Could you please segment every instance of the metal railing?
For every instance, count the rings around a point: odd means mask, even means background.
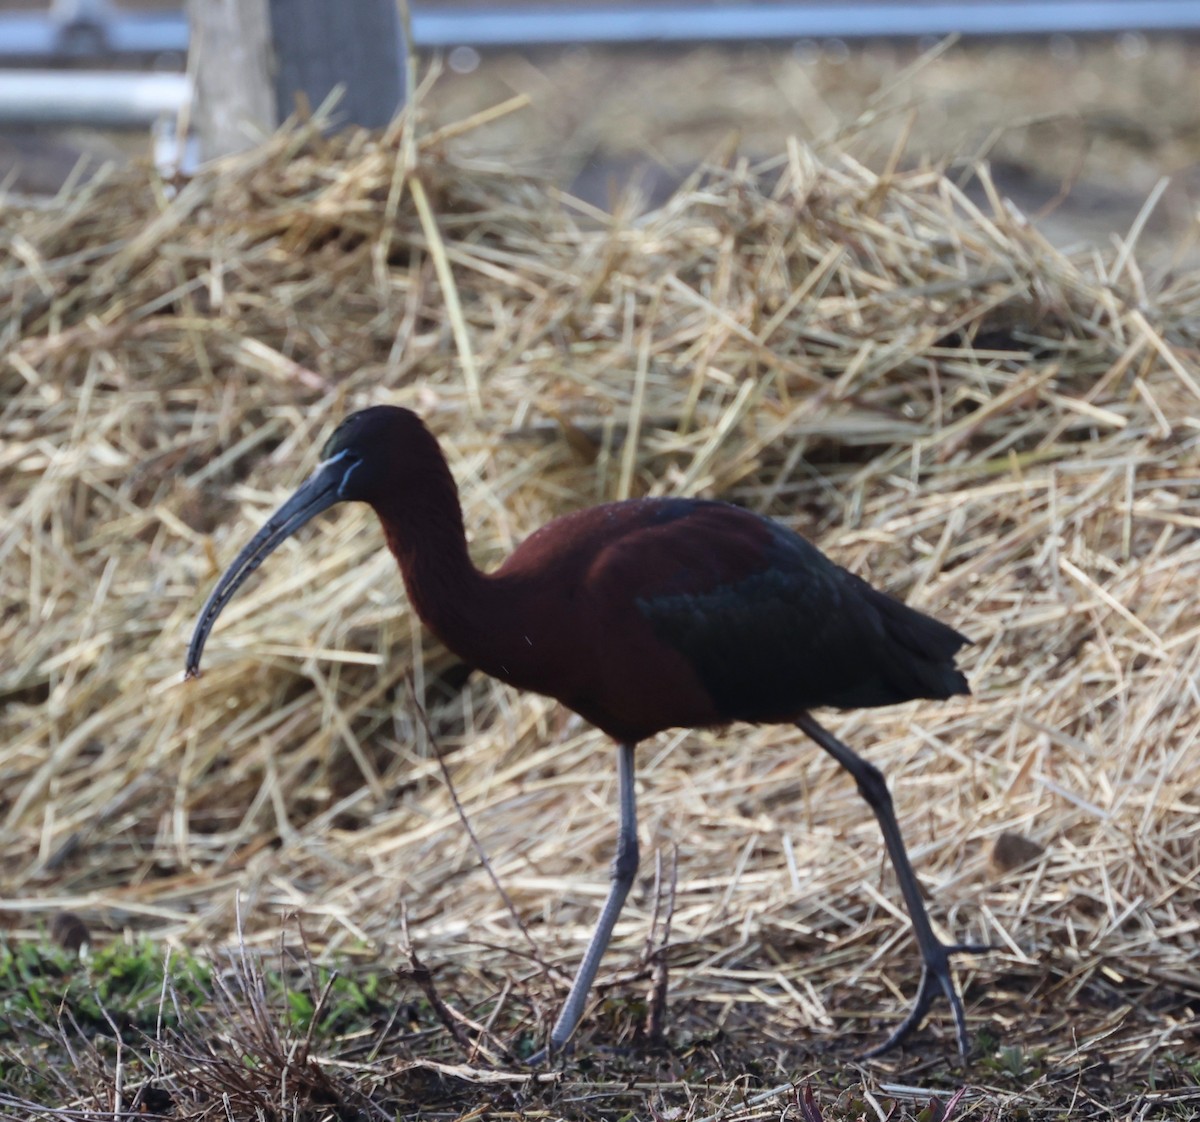
[[[847,0],[797,1],[721,3],[564,4],[476,6],[412,6],[413,39],[418,48],[523,46],[577,43],[716,41],[942,35],[955,32],[971,35],[1006,35],[1200,29],[1200,0]],[[42,63],[113,54],[156,55],[186,53],[188,38],[187,20],[182,11],[145,14],[114,10],[100,0],[78,0],[54,5],[49,12],[0,15],[0,60]]]

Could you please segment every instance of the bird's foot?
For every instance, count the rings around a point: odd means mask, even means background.
[[[863,1054],[862,1059],[876,1058],[899,1046],[920,1024],[940,991],[947,997],[954,1018],[959,1052],[965,1065],[970,1048],[963,1004],[950,968],[951,956],[959,954],[982,954],[997,949],[994,945],[969,943],[947,944],[936,941],[934,946],[923,948],[923,967],[918,991],[908,1015],[884,1042]]]
[[[555,1045],[552,1041],[521,1062],[526,1068],[544,1068],[556,1061],[568,1058],[574,1051],[574,1046],[572,1042],[568,1041],[560,1045]]]

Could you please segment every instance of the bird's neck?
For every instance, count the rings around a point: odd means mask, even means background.
[[[473,648],[480,621],[488,616],[491,598],[488,578],[476,569],[469,556],[462,512],[453,478],[444,463],[421,478],[419,485],[410,479],[403,495],[375,504],[390,549],[399,564],[410,600],[419,617],[447,647],[475,666],[477,662]]]

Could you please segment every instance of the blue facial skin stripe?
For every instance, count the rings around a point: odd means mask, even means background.
[[[356,458],[347,469],[340,479],[338,487],[338,497],[344,500],[346,496],[345,488],[353,472],[361,464],[361,459]],[[350,453],[344,449],[318,465],[317,472],[322,471],[341,460]]]
[[[345,489],[353,472],[360,464],[362,460],[355,460],[345,472],[339,484],[338,493],[340,498],[345,499],[346,495]]]

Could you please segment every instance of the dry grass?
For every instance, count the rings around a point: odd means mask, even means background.
[[[454,121],[520,92],[531,95],[531,109],[473,137],[479,149],[527,170],[536,170],[594,199],[608,200],[612,184],[634,172],[649,189],[660,192],[732,133],[741,151],[763,157],[779,152],[792,136],[813,144],[836,142],[872,168],[883,167],[899,139],[907,136],[907,153],[961,174],[972,162],[987,157],[998,180],[1059,246],[1110,245],[1113,230],[1126,231],[1141,202],[1167,176],[1168,186],[1138,243],[1142,261],[1184,253],[1194,266],[1200,136],[1192,109],[1200,95],[1200,51],[1188,36],[1131,36],[1050,39],[972,39],[923,55],[915,42],[881,40],[844,44],[712,45],[680,50],[590,47],[555,51],[486,53],[473,74],[449,76],[433,88],[427,104],[436,121]]]
[[[383,138],[295,129],[172,190],[142,169],[111,173],[42,207],[6,202],[0,466],[5,516],[0,537],[0,906],[17,940],[68,907],[113,939],[130,930],[189,947],[240,943],[250,955],[299,938],[323,962],[402,962],[402,922],[451,1006],[506,1030],[544,1028],[596,915],[614,837],[612,753],[604,738],[552,703],[475,678],[460,692],[452,659],[419,629],[371,518],[346,509],[279,553],[221,618],[200,681],[181,681],[189,626],[218,571],[311,465],[324,436],[347,410],[384,400],[417,408],[439,435],[458,477],[477,561],[488,567],[546,518],[601,499],[648,493],[716,495],[770,513],[817,539],[839,561],[970,633],[971,698],[835,716],[834,727],[888,773],[915,864],[945,930],[1005,948],[961,970],[985,1058],[1011,1043],[1031,1066],[979,1068],[971,1077],[993,1113],[1126,1103],[1153,1068],[1159,1088],[1188,1082],[1175,1062],[1195,1049],[1200,849],[1194,776],[1200,765],[1200,626],[1193,593],[1200,576],[1200,286],[1143,277],[1131,244],[1110,256],[1063,257],[998,198],[982,212],[935,170],[867,170],[839,148],[797,145],[762,166],[718,158],[655,213],[601,215],[546,187],[457,154],[446,134],[413,135],[406,118]],[[779,1095],[746,1107],[756,1090],[840,1066],[902,1013],[918,964],[875,824],[845,775],[794,732],[743,728],[661,736],[639,752],[644,849],[680,857],[669,950],[674,1055],[632,1065],[647,1086],[572,1076],[538,1107],[569,1116],[678,1108],[677,1117],[779,1117]],[[598,992],[642,998],[656,906],[651,859],[618,927]],[[473,828],[551,971],[539,966],[461,826],[417,706],[422,704]],[[475,1060],[428,1032],[393,1042],[392,1076]],[[954,1047],[940,1008],[897,1082],[868,1085],[896,1097]],[[583,1040],[619,1044],[637,1036],[637,1006],[616,1003],[588,1016]],[[1042,854],[1016,871],[994,845],[1006,833],[1036,841]],[[497,1101],[487,1092],[463,1082],[452,1108]],[[351,1071],[379,1087],[379,1058]]]

